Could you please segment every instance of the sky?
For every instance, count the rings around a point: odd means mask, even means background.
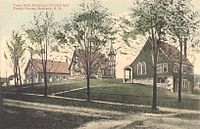
[[[20,31],[22,25],[29,25],[34,15],[38,13],[43,10],[34,10],[30,8],[33,8],[39,4],[46,5],[44,4],[49,4],[53,5],[50,7],[56,7],[57,9],[58,10],[53,10],[55,17],[56,21],[60,21],[64,19],[66,17],[70,17],[72,13],[78,9],[81,2],[87,1],[89,0],[0,0],[0,76],[12,75],[12,67],[9,61],[5,60],[3,53],[7,53],[6,42],[10,37],[12,33],[13,30],[18,31]],[[122,16],[129,13],[130,8],[133,6],[133,0],[101,0],[102,5],[108,9],[108,11],[112,13],[113,15]],[[117,55],[117,77],[123,77],[123,68],[128,65],[133,61],[137,54],[129,55],[119,55],[121,54]],[[190,56],[194,56],[191,59],[194,64],[195,72],[200,74],[200,54],[193,54]],[[193,0],[192,3],[194,5],[194,9],[198,11],[200,11],[200,0]],[[27,9],[20,10],[21,6]],[[26,55],[27,60],[29,56],[28,54],[27,54]],[[62,3],[62,7],[60,6]]]

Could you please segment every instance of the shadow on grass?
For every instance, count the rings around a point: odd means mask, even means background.
[[[118,111],[128,113],[134,112],[151,113],[151,108],[149,107],[143,106],[145,107],[135,107],[131,106],[117,105],[101,103],[95,102],[91,100],[90,102],[84,101],[69,100],[54,98],[49,98],[45,99],[44,97],[30,96],[29,96],[18,94],[12,95],[14,94],[4,94],[5,99],[6,98],[18,100],[32,102],[42,103],[47,104],[51,104],[65,106],[74,106],[88,108],[92,108],[101,110]],[[168,112],[158,111],[157,113],[170,113]]]
[[[55,112],[51,112],[38,110],[32,109],[24,109],[22,108],[5,106],[3,109],[3,111],[1,113],[0,119],[1,123],[0,125],[0,129],[71,129],[76,128],[88,122],[103,119],[101,118],[92,117],[80,116],[70,114]]]

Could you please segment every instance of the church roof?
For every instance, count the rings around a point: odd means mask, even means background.
[[[69,66],[68,62],[55,61],[51,60],[47,60],[47,73],[52,73],[65,74],[69,74]],[[26,67],[25,71],[25,73],[30,64],[32,64],[32,65],[37,72],[43,72],[42,61],[43,60],[37,59],[32,59],[31,61],[30,59]]]
[[[175,47],[167,43],[161,43],[161,48],[171,61],[175,63],[179,63],[180,54],[181,54],[179,50]],[[182,55],[183,57],[183,64],[190,65],[194,65],[186,58],[184,57],[186,56]]]
[[[109,66],[109,60],[106,56],[106,55],[99,52],[95,53],[94,51],[92,54],[91,52],[91,58],[90,56],[91,64],[91,69],[94,73],[95,72],[100,68],[105,68]],[[85,53],[84,50],[76,49],[78,50],[75,50],[73,55],[72,60],[70,64],[69,69],[70,69],[75,60],[75,57],[78,57],[78,59],[81,63],[83,66],[81,67],[85,68],[86,67],[85,65],[85,61],[87,57],[86,55],[85,57]]]
[[[179,50],[174,46],[168,43],[163,42],[159,42],[162,44],[160,44],[160,48],[170,61],[174,63],[179,63],[180,54],[181,54]],[[141,50],[139,54],[136,59],[143,53],[146,52],[150,52],[147,54],[151,54],[151,47],[150,40],[147,40],[146,44],[144,46]],[[190,66],[194,66],[193,65],[187,58],[186,59],[184,55],[182,55],[183,57],[183,64]],[[131,63],[130,67],[131,66],[134,64],[135,60]],[[145,56],[144,58],[146,58]]]

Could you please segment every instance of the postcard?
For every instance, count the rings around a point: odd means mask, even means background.
[[[199,129],[200,125],[200,14],[200,0],[168,0],[164,1],[160,0],[0,0],[0,129],[190,129]]]

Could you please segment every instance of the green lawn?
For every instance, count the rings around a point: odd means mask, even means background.
[[[44,87],[42,84],[40,85],[39,86],[37,85],[32,86],[30,85],[16,86],[18,87],[13,86],[7,87],[3,87],[3,91],[19,92],[22,93],[28,93],[43,94],[44,92]],[[84,87],[83,82],[84,81],[78,81],[76,82],[69,83],[63,84],[50,84],[48,87],[48,94],[50,94],[63,91],[70,90],[78,88]],[[13,90],[14,89],[16,90]]]
[[[153,87],[139,84],[123,84],[121,79],[92,79],[91,82],[91,86],[100,86],[98,87],[91,87],[91,98],[95,100],[100,100],[117,102],[134,104],[151,105],[152,99],[152,88]],[[168,107],[180,108],[189,109],[194,109],[199,110],[200,108],[200,102],[199,95],[193,95],[189,93],[182,93],[182,103],[180,104],[177,103],[177,93],[170,92],[164,89],[162,89],[158,88],[157,93],[157,102],[159,106]],[[85,81],[79,81],[77,82],[70,83],[66,84],[54,85],[49,86],[48,91],[49,94],[75,89],[83,87],[85,87]],[[43,94],[44,87],[42,86],[33,86],[35,87],[23,88],[19,88],[17,91],[20,93],[30,93]],[[79,98],[83,98],[86,99],[86,89],[82,89],[82,90],[75,91],[68,93],[60,94],[60,96]]]
[[[81,81],[76,81],[63,84],[58,84],[60,83],[56,84],[57,83],[53,84],[49,84],[48,89],[48,94],[51,94],[64,91],[67,91],[79,88],[86,87],[85,81],[83,80]],[[15,92],[24,93],[28,93],[43,94],[44,92],[44,87],[41,83],[40,86],[35,85],[33,86],[29,85],[31,84],[25,84],[27,85],[17,86],[11,86],[3,87],[3,91],[9,92],[9,91],[13,92],[17,91]],[[91,86],[96,86],[114,84],[120,83],[123,81],[120,79],[104,79],[100,80],[96,79],[91,79]],[[13,90],[14,89],[16,90]]]
[[[139,84],[124,84],[116,83],[112,83],[101,87],[95,87],[91,88],[91,98],[95,100],[100,100],[118,102],[125,103],[138,104],[147,105],[151,105],[152,99],[152,88],[153,87]],[[177,93],[170,92],[164,89],[162,89],[158,88],[157,93],[157,102],[159,106],[168,107],[178,108],[193,109],[199,110],[200,108],[200,101],[199,96],[193,96],[187,93],[183,93],[182,98],[183,99],[181,104],[177,104]],[[86,89],[76,91],[72,92],[63,94],[60,95],[62,96],[69,97],[82,98],[86,99]]]
[[[73,115],[64,113],[54,112],[43,111],[31,109],[26,109],[14,107],[5,106],[3,110],[0,115],[0,129],[69,129],[76,128],[90,121],[98,120],[102,118],[89,117]]]

